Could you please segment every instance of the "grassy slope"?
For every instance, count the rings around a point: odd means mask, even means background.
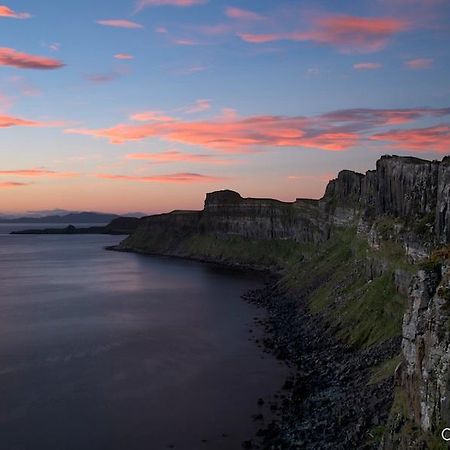
[[[356,236],[356,232],[350,229],[337,231],[330,240],[317,250],[315,254],[301,265],[288,268],[285,280],[286,285],[305,295],[310,305],[312,312],[323,315],[330,325],[334,327],[339,337],[357,349],[380,343],[390,338],[401,334],[401,326],[406,300],[397,292],[394,282],[394,272],[399,263],[391,258],[391,250],[383,248],[376,252],[369,248],[366,241]],[[378,276],[370,274],[376,270],[370,270],[371,266],[384,268]]]

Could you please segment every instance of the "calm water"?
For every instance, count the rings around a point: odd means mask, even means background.
[[[207,265],[166,258],[149,257],[104,251],[103,247],[118,242],[121,237],[101,236],[12,236],[6,234],[13,226],[0,226],[0,450],[63,450],[159,450],[174,445],[176,449],[195,450],[204,449],[225,450],[240,449],[242,441],[252,436],[257,426],[250,417],[257,412],[256,399],[278,389],[286,372],[272,357],[264,357],[255,343],[248,340],[253,318],[263,313],[240,299],[241,292],[260,284],[255,277],[217,269]]]

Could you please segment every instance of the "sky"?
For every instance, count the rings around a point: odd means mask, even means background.
[[[202,208],[205,193],[226,188],[236,190],[246,197],[270,197],[292,202],[298,197],[321,198],[328,181],[344,168],[363,172],[375,168],[375,161],[383,154],[413,155],[427,159],[440,159],[450,152],[450,1],[444,0],[80,0],[68,2],[12,0],[0,5],[0,213],[14,213],[58,208],[122,213],[134,210],[149,213]]]

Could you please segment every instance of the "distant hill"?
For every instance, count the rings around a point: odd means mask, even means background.
[[[10,234],[30,234],[34,235],[47,234],[68,235],[77,234],[98,234],[121,235],[128,235],[134,232],[137,228],[140,222],[140,219],[135,217],[116,217],[111,222],[106,225],[100,225],[84,227],[76,227],[71,224],[64,227],[56,228],[34,229],[30,229],[10,232]]]
[[[77,213],[71,213],[60,215],[50,215],[39,217],[31,217],[27,216],[14,218],[0,216],[0,223],[52,223],[73,224],[75,223],[106,224],[119,217],[120,215],[114,214],[91,212],[81,212]]]

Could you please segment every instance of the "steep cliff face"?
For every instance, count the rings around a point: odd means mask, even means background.
[[[439,167],[438,174],[437,198],[436,219],[436,230],[440,243],[450,242],[450,158],[448,156],[444,158]]]
[[[364,175],[348,171],[340,172],[337,179],[330,182],[328,186],[323,200],[336,206],[352,207],[361,210],[365,217],[372,218],[381,215],[388,215],[402,220],[407,224],[412,224],[418,220],[428,220],[431,226],[436,227],[436,236],[446,240],[447,208],[449,197],[449,190],[448,183],[450,179],[449,163],[445,158],[443,162],[422,160],[417,158],[409,157],[383,156],[377,163],[376,170],[368,172]]]
[[[404,318],[402,347],[405,358],[405,363],[402,375],[402,383],[408,394],[411,417],[425,431],[437,431],[432,428],[441,423],[450,424],[450,388],[449,384],[450,346],[450,266],[445,265],[439,270],[442,272],[420,270],[411,285],[410,304]]]
[[[180,256],[255,267],[285,269],[287,286],[301,286],[301,299],[310,302],[313,311],[338,330],[338,336],[353,347],[382,346],[390,339],[402,339],[402,363],[397,371],[397,388],[403,397],[402,420],[394,409],[383,444],[386,448],[428,448],[427,436],[434,436],[442,425],[450,426],[450,288],[449,284],[450,204],[450,156],[440,162],[408,157],[385,156],[378,161],[375,169],[362,174],[344,170],[328,184],[324,196],[319,200],[298,199],[291,203],[268,199],[243,198],[240,194],[227,190],[207,194],[204,210],[195,212],[178,211],[142,219],[136,232],[120,244],[119,249]],[[439,271],[417,270],[439,248]],[[379,371],[393,377],[395,358],[380,366]],[[412,425],[421,430],[418,436],[407,432]],[[310,267],[312,272],[305,274],[300,267]],[[404,312],[403,329],[400,322]],[[404,309],[405,297],[407,301],[406,313]]]
[[[200,223],[201,230],[215,233],[219,235],[238,235],[248,239],[265,240],[292,239],[301,242],[321,242],[327,238],[327,227],[320,228],[326,223],[318,201],[312,201],[307,205],[300,202],[290,203],[269,199],[242,198],[237,192],[226,190],[207,194],[204,208]]]

